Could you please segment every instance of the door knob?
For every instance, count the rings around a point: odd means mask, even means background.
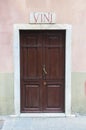
[[[45,80],[43,84],[44,84],[45,87],[47,84]]]

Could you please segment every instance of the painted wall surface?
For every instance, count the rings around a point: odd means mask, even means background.
[[[72,112],[75,113],[86,114],[86,84],[85,82],[86,78],[86,73],[77,72],[79,73],[76,72],[72,72],[72,92],[71,90],[72,96]]]
[[[14,110],[14,100],[13,85],[13,73],[0,73],[0,114],[13,114]]]
[[[9,0],[3,1],[5,0],[0,0],[0,12],[1,10],[0,17],[0,113],[5,113],[9,114],[10,113],[14,113],[13,107],[14,109],[13,90],[13,74],[14,70],[13,65],[13,26],[14,24],[18,24],[20,23],[25,24],[29,23],[29,16],[30,12],[55,12],[56,14],[56,23],[59,24],[71,24],[72,26],[72,44],[71,42],[72,50],[72,59],[71,57],[72,63],[72,81],[71,79],[72,84],[71,89],[72,87],[72,111],[75,112],[79,112],[86,113],[86,105],[85,101],[86,101],[85,91],[86,71],[86,57],[85,59],[86,51],[86,28],[86,0],[60,0],[34,0],[36,1],[28,0]],[[8,92],[7,90],[11,89]],[[5,93],[6,90],[7,93]],[[8,98],[8,103],[7,101]]]

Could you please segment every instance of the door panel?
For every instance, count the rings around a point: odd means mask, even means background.
[[[65,87],[63,83],[64,83],[65,79],[65,64],[64,66],[65,62],[65,40],[63,40],[65,35],[63,35],[63,32],[59,32],[61,31],[57,32],[46,33],[44,45],[45,50],[43,51],[45,51],[44,55],[45,59],[45,66],[47,73],[45,77],[45,83],[46,81],[45,90],[45,98],[46,96],[45,101],[45,111],[56,111],[60,112],[64,111],[64,97],[65,99],[64,94],[64,89],[65,91],[64,87]]]
[[[25,98],[26,103],[25,101],[27,109],[28,107],[31,108],[29,107],[34,108],[38,108],[39,106],[39,99],[40,101],[39,94],[40,91],[39,90],[39,85],[34,85],[30,84],[32,85],[25,85],[25,94],[26,100]],[[28,103],[29,101],[29,105]]]
[[[21,48],[21,55],[24,55],[20,57],[24,59],[20,59],[23,60],[22,66],[23,68],[23,72],[24,78],[29,78],[33,79],[40,78],[41,76],[42,70],[41,66],[42,62],[42,46],[37,45],[40,43],[37,33],[36,36],[32,35],[31,34],[31,39],[29,35],[29,38],[28,35],[24,35],[24,43],[22,43]]]
[[[22,31],[21,29],[20,34],[20,64],[21,64],[20,68],[20,72],[21,78],[20,76],[21,82],[21,112],[63,112],[65,111],[64,107],[65,95],[64,96],[65,90],[65,31],[40,31],[41,30],[33,31]]]
[[[46,79],[45,93],[45,99],[44,97],[45,101],[45,104],[44,111],[51,112],[49,111],[54,112],[64,112],[64,84],[63,86],[62,81],[58,82],[54,81],[53,82],[51,81],[47,81]]]
[[[64,78],[65,74],[64,76],[65,70],[65,37],[64,33],[60,31],[59,33],[57,32],[58,33],[53,32],[49,34],[51,35],[47,34],[46,33],[45,46],[44,44],[45,50],[45,60],[46,68],[48,72],[47,76],[46,74],[46,79],[62,79],[62,76],[64,80],[65,76]]]
[[[48,85],[47,88],[47,94],[46,92],[47,96],[47,108],[60,108],[61,97],[62,91],[61,93],[62,89],[61,91],[61,85],[57,84],[56,85],[52,84],[54,85]]]
[[[45,58],[46,70],[47,72],[46,79],[53,79],[51,80],[59,79],[59,74],[60,74],[59,70],[60,72],[59,66],[60,68],[60,59],[59,48],[49,48],[49,47],[44,50],[46,50],[45,55],[46,55]]]
[[[41,101],[42,103],[41,96],[41,88],[42,72],[42,45],[39,43],[41,43],[39,37],[39,32],[34,34],[34,33],[26,31],[25,32],[21,31],[20,34],[21,37],[20,38],[21,41],[20,52],[21,55],[20,56],[21,65],[20,69],[21,73],[21,112],[29,112],[40,111],[41,109]]]

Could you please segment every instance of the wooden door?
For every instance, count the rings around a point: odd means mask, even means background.
[[[30,31],[20,31],[20,71],[21,95],[21,112],[64,112],[65,110],[65,103],[64,105],[65,97],[65,31],[57,31],[53,30],[47,31],[40,31],[38,30],[34,31],[28,30]]]

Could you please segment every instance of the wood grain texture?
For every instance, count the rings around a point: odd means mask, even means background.
[[[20,76],[21,82],[21,112],[64,112],[65,110],[65,103],[64,105],[65,97],[65,31],[60,30],[58,31],[53,30],[47,31],[49,30],[43,31],[38,30],[34,31],[30,30],[31,31],[22,31],[21,29],[20,34],[20,72],[21,78]]]

